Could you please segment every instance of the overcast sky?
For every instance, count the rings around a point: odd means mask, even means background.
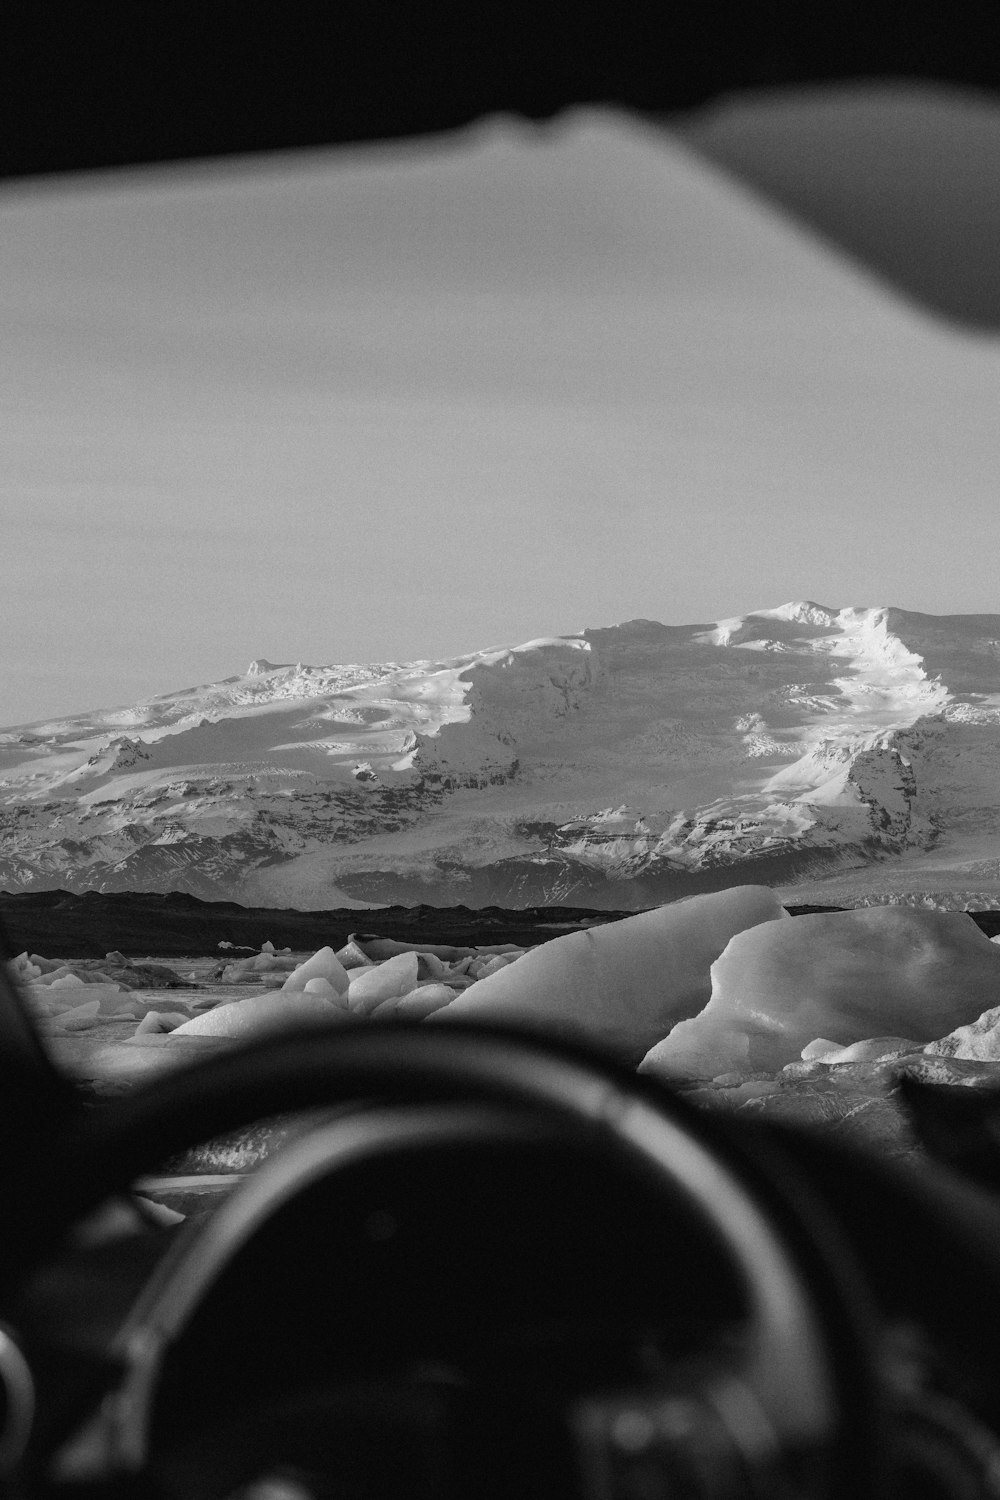
[[[889,603],[933,613],[999,611],[994,540],[1000,467],[1000,341],[974,338],[927,319],[663,135],[607,114],[542,129],[500,123],[439,144],[315,153],[257,164],[171,168],[5,189],[0,197],[0,510],[3,551],[0,725],[132,700],[243,671],[252,657],[324,663],[442,656],[645,616],[671,623],[704,622],[805,596],[833,606]]]

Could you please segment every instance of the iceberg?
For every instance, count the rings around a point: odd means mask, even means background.
[[[700,1012],[711,996],[710,967],[735,934],[758,925],[793,927],[803,919],[789,919],[774,891],[762,886],[737,886],[724,891],[692,897],[631,917],[550,940],[484,977],[442,1009],[435,1011],[428,1021],[474,1020],[537,1026],[560,1034],[587,1038],[612,1050],[623,1060],[635,1063],[678,1022]]]
[[[417,986],[419,965],[418,955],[414,950],[399,953],[371,967],[353,970],[347,993],[348,1004],[352,1015],[368,1015],[384,1002],[407,994]]]
[[[315,978],[325,978],[339,994],[346,994],[350,980],[347,970],[342,965],[331,947],[327,946],[320,949],[291,972],[281,988],[285,992],[304,991],[309,981]]]
[[[969,1024],[959,1026],[947,1035],[926,1045],[923,1050],[926,1055],[991,1062],[1000,1061],[1000,1007],[991,1007]]]
[[[281,990],[253,996],[221,1005],[174,1028],[170,1036],[195,1035],[214,1037],[246,1038],[301,1024],[333,1024],[346,1021],[349,1016],[344,1008],[314,994]]]
[[[302,992],[307,995],[317,995],[335,1004],[340,1004],[344,997],[326,977],[315,977],[307,981]]]
[[[399,1019],[422,1019],[447,1005],[453,1000],[455,992],[448,984],[437,982],[427,982],[400,998],[383,1001],[371,1014],[374,1020]]]
[[[912,1039],[919,1047],[977,1019],[987,1007],[1000,1005],[1000,952],[965,913],[920,911],[906,906],[881,906],[795,917],[790,923],[765,923],[736,934],[711,969],[711,998],[699,1015],[683,1020],[648,1052],[639,1070],[676,1077],[711,1078],[729,1071],[775,1071],[801,1058],[817,1038],[841,1048],[870,1039]]]

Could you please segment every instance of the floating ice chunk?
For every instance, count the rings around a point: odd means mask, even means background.
[[[712,968],[712,997],[699,1016],[682,1022],[644,1058],[639,1070],[689,1077],[711,1077],[732,1068],[776,1070],[799,1058],[810,1038],[830,1038],[842,1046],[890,1034],[928,1043],[958,1025],[975,1020],[990,1001],[1000,1004],[1000,954],[966,914],[935,912],[890,905],[847,911],[799,916],[786,923],[768,923],[736,935]]]
[[[373,1019],[380,1020],[394,1016],[400,1019],[419,1020],[451,1003],[456,992],[444,983],[428,982],[421,985],[404,996],[382,1002],[371,1014]]]
[[[96,1023],[100,1009],[100,1001],[90,1000],[51,1017],[48,1024],[51,1028],[66,1032],[87,1029]]]
[[[363,1015],[371,1012],[384,1001],[405,995],[417,987],[419,966],[417,952],[407,951],[396,955],[377,965],[363,970],[353,970],[347,994],[351,1013]]]
[[[67,965],[61,964],[54,968],[50,967],[42,971],[35,983],[49,987],[58,983],[60,979],[72,976],[72,971]]]
[[[303,991],[309,979],[321,977],[327,979],[340,995],[346,993],[350,980],[348,973],[337,958],[331,947],[327,946],[319,950],[293,970],[282,986],[283,992]]]
[[[514,962],[478,982],[435,1016],[442,1022],[460,1019],[530,1024],[565,1034],[583,1035],[606,1045],[624,1059],[635,1062],[677,1022],[702,1010],[711,995],[710,967],[734,934],[757,924],[791,926],[803,918],[790,919],[772,890],[758,886],[745,886],[689,898],[635,916],[572,933],[527,951]]]
[[[381,961],[410,952],[434,955],[447,962],[473,956],[474,950],[470,948],[451,945],[415,942],[409,943],[387,938],[373,937],[365,938],[354,935],[351,940],[358,945],[370,960]]]
[[[86,989],[87,1001],[98,999],[101,1015],[110,1016],[132,1013],[136,1003],[131,992],[123,989],[113,982],[88,985]]]
[[[261,955],[274,955],[276,949],[270,940],[266,940],[261,946]]]
[[[347,1020],[347,1012],[339,1005],[335,1005],[317,995],[281,990],[253,996],[221,1005],[176,1027],[172,1035],[222,1036],[244,1038],[302,1024],[334,1024]]]
[[[120,992],[121,986],[108,975],[100,971],[89,969],[81,971],[64,966],[62,968],[47,975],[43,975],[34,982],[48,987],[50,991],[81,988],[85,986],[92,989],[110,989],[116,992]]]
[[[154,1010],[149,1010],[135,1029],[133,1036],[141,1036],[152,1034],[168,1033],[187,1023],[189,1019],[188,1015],[178,1012],[158,1012]]]
[[[264,953],[243,962],[253,973],[274,972],[293,973],[296,967],[294,961],[284,957]]]
[[[37,954],[30,954],[30,962],[44,974],[56,974],[67,971],[63,961],[49,959]]]
[[[254,957],[234,961],[225,965],[221,975],[222,982],[232,983],[245,981],[249,977],[253,977],[257,972],[255,965],[258,960]]]
[[[508,966],[523,956],[525,950],[519,950],[513,953],[495,955],[487,960],[480,974],[480,978],[484,978]]]
[[[130,994],[123,991],[114,983],[97,985],[45,986],[36,981],[27,987],[27,996],[36,1012],[43,1015],[55,1015],[69,1011],[80,1004],[86,995],[86,1003],[95,1003],[102,1015],[132,1014],[134,1002]]]
[[[338,1005],[342,1008],[346,1008],[346,994],[341,994],[331,983],[327,978],[319,976],[308,980],[302,993],[318,995],[324,999]]]
[[[336,956],[346,970],[360,967],[370,966],[373,961],[355,939],[351,938],[346,945],[337,951]]]
[[[928,1055],[987,1061],[1000,1061],[1000,1007],[992,1007],[969,1024],[958,1027],[947,1035],[926,1045],[922,1050]]]
[[[472,959],[468,967],[468,973],[478,980],[486,977],[508,966],[518,958],[523,956],[523,949],[517,953],[506,955],[482,955]]]
[[[885,1060],[921,1051],[920,1043],[901,1037],[892,1036],[870,1038],[858,1041],[845,1046],[835,1047],[819,1060],[830,1065]]]
[[[816,1038],[801,1049],[800,1058],[804,1061],[808,1062],[824,1060],[827,1055],[840,1049],[841,1044],[825,1038]]]

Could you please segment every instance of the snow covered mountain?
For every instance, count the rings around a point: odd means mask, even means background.
[[[320,667],[254,661],[245,674],[130,706],[16,727],[0,734],[0,887],[27,889],[187,891],[203,898],[309,909],[405,903],[521,906],[554,903],[626,909],[745,881],[770,883],[799,900],[875,899],[889,892],[948,892],[946,904],[1000,905],[1000,616],[928,616],[885,607],[828,609],[806,600],[706,625],[668,626],[645,620],[437,661]]]

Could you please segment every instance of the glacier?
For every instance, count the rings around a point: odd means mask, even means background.
[[[807,599],[693,626],[639,620],[436,660],[321,666],[254,659],[246,673],[128,705],[23,725],[0,731],[0,887],[9,890],[181,891],[207,899],[314,910],[414,904],[516,907],[549,904],[638,911],[681,897],[747,883],[772,886],[785,902],[851,906],[896,899],[936,907],[1000,906],[1000,615],[931,616],[886,606],[829,608]]]

